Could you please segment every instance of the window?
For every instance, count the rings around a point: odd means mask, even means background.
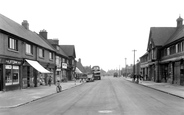
[[[26,44],[26,53],[29,54],[33,54],[33,49],[32,45],[28,44]]]
[[[183,51],[183,43],[182,41],[180,45],[181,47],[181,51]]]
[[[151,59],[154,59],[154,50],[152,48],[151,53]]]
[[[178,43],[178,52],[181,52],[181,45],[182,44]]]
[[[8,85],[19,84],[19,66],[7,65],[5,65],[5,85]]]
[[[167,55],[170,55],[170,48],[167,48]]]
[[[178,44],[176,44],[176,53],[178,53]]]
[[[43,58],[44,56],[44,50],[43,49],[39,49],[39,57]]]
[[[65,59],[63,58],[62,57],[62,62],[65,63]]]
[[[8,41],[8,48],[14,50],[18,51],[18,40],[11,38],[9,38]]]
[[[49,52],[49,59],[52,60],[53,60],[53,53]]]

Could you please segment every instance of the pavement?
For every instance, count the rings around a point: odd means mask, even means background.
[[[140,80],[138,84],[154,89],[168,94],[179,97],[183,99],[184,99],[184,86],[174,84],[166,83],[158,83],[151,81],[146,81]],[[129,81],[133,82],[132,78],[126,77],[128,78],[123,77],[123,79],[125,79]]]
[[[1,91],[0,94],[0,108],[12,108],[20,106],[31,102],[48,96],[56,94],[56,87],[53,83],[51,86],[41,86],[30,88],[23,89],[11,91],[7,91],[5,92]],[[62,89],[62,91],[69,89],[73,87],[75,87],[82,84],[82,83],[79,82],[81,81],[76,81],[76,83],[73,81],[67,81],[69,82],[65,82],[61,83]],[[61,91],[60,93],[62,93]]]

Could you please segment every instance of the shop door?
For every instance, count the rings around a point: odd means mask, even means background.
[[[174,67],[174,84],[176,84],[180,85],[180,62],[175,62]]]
[[[3,89],[3,65],[1,63],[0,68],[0,91],[4,90]]]

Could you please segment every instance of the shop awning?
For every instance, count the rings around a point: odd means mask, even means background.
[[[75,72],[78,73],[82,73],[77,67],[76,68]]]
[[[41,73],[51,73],[51,72],[47,70],[41,65],[36,61],[25,59],[31,66]]]

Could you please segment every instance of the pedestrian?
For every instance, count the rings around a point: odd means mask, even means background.
[[[50,75],[48,82],[49,86],[51,86],[52,79]]]

